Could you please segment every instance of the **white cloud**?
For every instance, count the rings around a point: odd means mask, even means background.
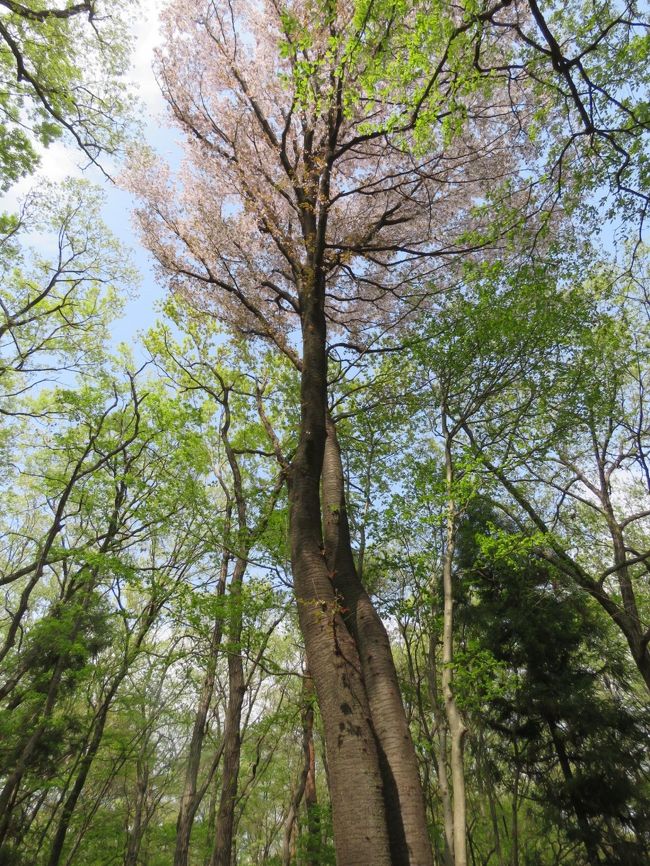
[[[42,179],[58,182],[72,176],[81,177],[83,173],[80,167],[78,153],[58,140],[42,151],[38,172],[23,178],[12,186],[8,192],[0,198],[0,212],[16,210],[29,191],[38,187]]]
[[[165,0],[142,0],[138,7],[135,20],[133,24],[134,44],[131,78],[147,108],[149,116],[153,118],[160,114],[164,104],[159,88],[152,70],[153,52],[160,39],[160,26],[159,17],[160,13],[167,4]]]
[[[114,324],[114,341],[136,342],[137,331],[150,325],[155,318],[154,301],[162,297],[163,289],[152,275],[150,258],[134,236],[128,216],[131,205],[131,196],[110,184],[96,166],[88,166],[88,162],[71,143],[56,142],[41,152],[39,171],[14,184],[8,193],[0,197],[0,213],[15,211],[30,190],[36,188],[45,180],[57,182],[69,177],[85,177],[99,184],[106,191],[107,199],[103,212],[103,217],[110,230],[132,249],[136,263],[142,273],[144,281],[139,299],[131,297],[127,302],[126,315]],[[146,137],[151,144],[165,151],[170,159],[178,158],[178,133],[164,126],[164,102],[152,70],[153,52],[160,39],[159,15],[167,4],[167,0],[141,0],[134,4],[130,23],[134,39],[129,82],[142,102]],[[48,239],[32,233],[27,240],[43,252],[47,251]],[[116,175],[119,170],[114,166],[112,170]],[[103,160],[107,168],[110,161]]]
[[[128,80],[144,104],[148,136],[156,138],[160,129],[158,121],[163,112],[164,102],[152,70],[153,52],[160,38],[159,15],[168,0],[141,0],[134,12],[131,22],[131,29],[134,36],[134,47]],[[41,160],[37,173],[24,178],[12,186],[8,193],[0,197],[0,212],[15,210],[28,192],[39,185],[41,178],[56,182],[72,176],[77,177],[86,176],[100,183],[103,179],[101,172],[91,167],[90,171],[84,171],[88,163],[69,141],[62,140],[41,150]]]

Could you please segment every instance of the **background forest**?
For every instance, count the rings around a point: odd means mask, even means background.
[[[33,175],[31,191],[0,217],[0,858],[2,866],[637,866],[650,863],[650,280],[648,271],[650,7],[634,0],[174,0],[160,3],[160,43],[153,62],[176,152],[167,159],[145,142],[146,113],[131,84],[133,28],[145,11],[131,0],[0,0],[0,175],[4,192]],[[147,248],[165,293],[154,324],[127,345],[114,338],[116,324],[139,279],[129,253],[104,222],[102,186],[77,177],[56,183],[34,173],[52,143],[65,142],[106,186],[116,182],[134,198],[133,242]]]

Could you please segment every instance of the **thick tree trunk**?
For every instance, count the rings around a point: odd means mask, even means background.
[[[325,346],[325,322],[322,293],[313,288],[301,293],[302,313],[303,365],[301,379],[301,421],[298,447],[289,476],[290,532],[292,566],[300,626],[304,638],[308,666],[313,677],[322,717],[327,754],[337,866],[392,866],[382,779],[370,712],[355,642],[344,621],[324,554],[320,494],[320,484],[326,433],[325,429],[327,360]]]
[[[334,585],[346,609],[344,618],[356,641],[378,746],[385,795],[391,846],[391,855],[393,866],[431,866],[433,861],[427,826],[425,806],[415,751],[403,704],[389,641],[384,625],[358,576],[351,547],[341,455],[333,420],[328,416],[322,480],[322,487],[326,560],[332,572]]]
[[[197,783],[206,728],[206,722],[214,690],[218,652],[221,644],[223,625],[222,617],[218,615],[215,620],[211,637],[210,652],[202,685],[201,693],[195,716],[187,762],[184,785],[177,822],[176,843],[174,858],[174,866],[187,866],[191,833],[194,819],[200,800],[197,794]],[[230,558],[227,552],[223,552],[217,594],[218,599],[224,596]]]

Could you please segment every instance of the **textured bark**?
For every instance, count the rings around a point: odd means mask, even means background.
[[[308,666],[313,678],[323,721],[332,807],[337,866],[390,866],[391,861],[382,778],[366,692],[355,642],[343,619],[324,554],[320,494],[320,484],[326,434],[325,430],[327,361],[325,343],[324,292],[312,284],[311,290],[301,292],[302,309],[303,363],[301,377],[301,420],[299,442],[289,475],[290,528],[291,557],[300,626],[304,638]]]
[[[377,739],[387,810],[393,866],[431,866],[433,861],[427,826],[425,806],[415,751],[402,700],[388,637],[382,621],[358,576],[351,547],[341,455],[333,420],[328,416],[322,483],[326,559],[332,572],[334,585],[346,609],[344,618],[356,641],[370,708],[374,732]]]

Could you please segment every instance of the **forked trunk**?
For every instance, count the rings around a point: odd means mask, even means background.
[[[327,366],[323,301],[313,288],[302,296],[303,367],[301,377],[301,422],[298,448],[290,471],[289,486],[291,558],[300,627],[304,638],[308,666],[313,678],[321,712],[326,746],[337,866],[392,866],[382,776],[364,683],[355,642],[344,621],[324,553],[320,493],[320,484],[325,444],[326,382]]]
[[[391,859],[394,866],[431,866],[433,861],[427,826],[425,806],[415,751],[402,700],[388,637],[382,621],[358,576],[352,551],[346,505],[342,461],[334,423],[328,415],[322,483],[326,559],[333,575],[334,585],[346,610],[344,618],[356,642],[371,713],[373,727],[378,745],[390,835]]]

